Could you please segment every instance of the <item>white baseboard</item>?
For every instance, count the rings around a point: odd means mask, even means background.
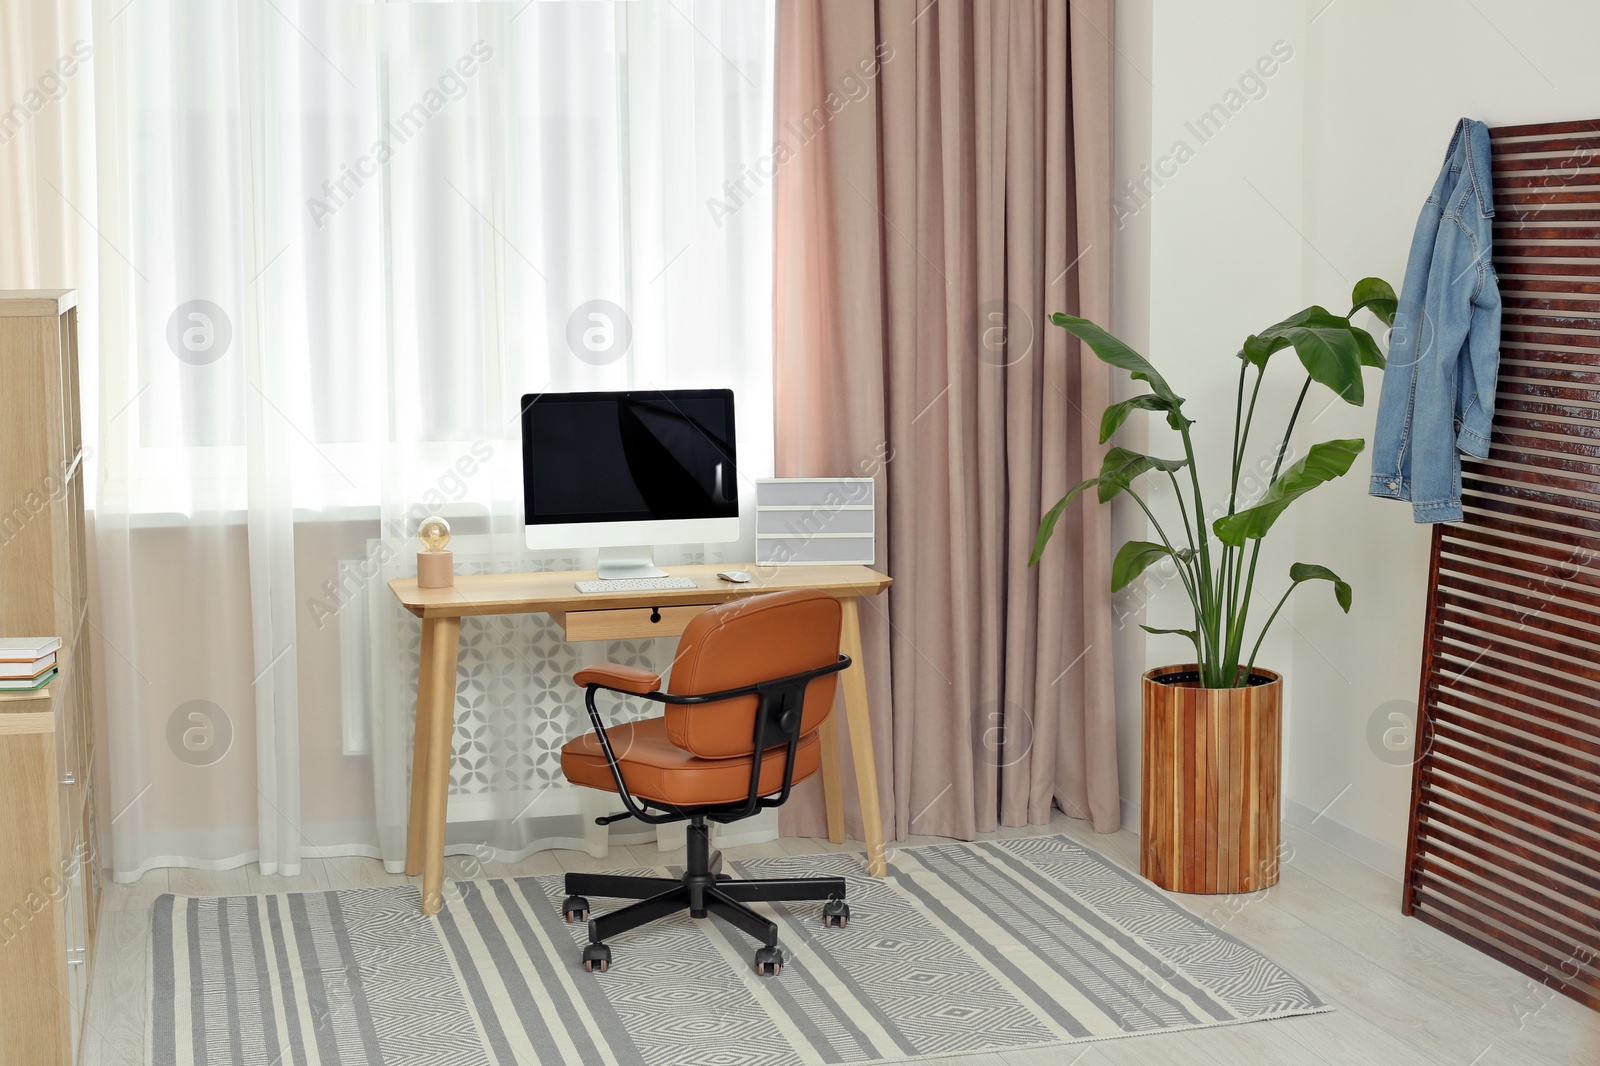
[[[1405,852],[1299,802],[1285,799],[1283,807],[1284,822],[1389,877],[1398,880],[1403,877]]]
[[[1404,867],[1404,852],[1365,833],[1296,801],[1285,800],[1283,806],[1283,822],[1305,833],[1391,878],[1400,880]],[[1121,801],[1122,827],[1137,834],[1139,829],[1139,805],[1136,799],[1123,797]]]

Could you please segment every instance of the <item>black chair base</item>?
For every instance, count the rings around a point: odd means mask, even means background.
[[[694,919],[717,917],[761,943],[753,959],[757,974],[774,977],[781,971],[783,956],[778,946],[777,925],[746,904],[761,902],[822,900],[824,926],[844,926],[849,920],[845,880],[840,877],[735,880],[721,872],[721,854],[710,852],[705,818],[695,815],[688,827],[688,863],[683,878],[661,878],[592,873],[568,873],[565,877],[566,900],[562,910],[568,922],[588,920],[589,942],[582,954],[585,971],[608,971],[612,956],[606,940],[686,909]],[[638,901],[605,915],[589,918],[589,895],[628,899]]]

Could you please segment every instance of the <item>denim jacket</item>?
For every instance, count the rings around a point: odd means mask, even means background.
[[[1456,127],[1443,169],[1423,207],[1413,239],[1393,327],[1377,416],[1370,494],[1412,502],[1416,523],[1461,521],[1461,454],[1482,458],[1488,454],[1498,369],[1501,302],[1491,256],[1493,203],[1488,130],[1483,123],[1463,118]]]

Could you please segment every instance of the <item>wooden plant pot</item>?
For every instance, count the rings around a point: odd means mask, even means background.
[[[1153,669],[1143,676],[1143,763],[1141,817],[1141,874],[1159,887],[1178,893],[1223,894],[1257,891],[1276,884],[1279,877],[1281,732],[1281,676],[1257,667],[1250,687],[1227,689],[1200,688],[1196,663]]]

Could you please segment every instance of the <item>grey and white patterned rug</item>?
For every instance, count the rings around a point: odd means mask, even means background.
[[[889,1062],[1026,1048],[1288,1017],[1331,1009],[1297,977],[1098,855],[1061,836],[929,846],[897,851],[885,881],[860,876],[858,858],[842,854],[733,862],[728,870],[739,878],[836,873],[849,878],[849,927],[823,929],[818,904],[775,905],[786,962],[779,978],[759,978],[751,969],[752,943],[719,923],[678,917],[612,940],[614,966],[604,976],[583,973],[578,957],[585,930],[561,920],[559,876],[458,883],[438,918],[422,917],[415,888],[400,887],[226,898],[159,897],[152,925],[149,1061],[157,1066],[198,1064],[504,1066],[539,1063],[762,1066]]]

